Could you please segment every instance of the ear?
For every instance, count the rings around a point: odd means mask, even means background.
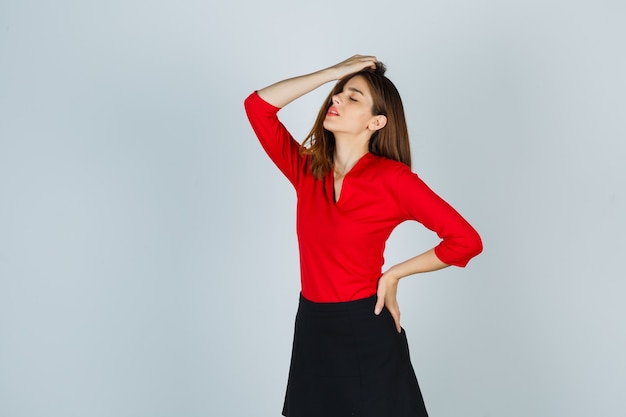
[[[368,129],[373,131],[377,131],[385,127],[387,123],[387,117],[383,115],[377,115],[372,117],[368,125]]]

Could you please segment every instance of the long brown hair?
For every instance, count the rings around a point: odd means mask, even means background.
[[[377,62],[376,69],[366,69],[349,75],[338,81],[322,106],[313,127],[300,148],[300,153],[304,155],[310,155],[310,167],[312,175],[319,179],[323,177],[332,169],[335,146],[335,139],[333,133],[327,130],[323,126],[327,111],[332,104],[333,96],[341,92],[348,81],[355,76],[362,76],[366,81],[373,97],[372,115],[385,115],[387,119],[386,126],[372,134],[369,141],[369,151],[375,155],[384,157],[401,162],[411,167],[410,143],[403,105],[398,91],[394,84],[384,75],[386,68],[382,63]]]

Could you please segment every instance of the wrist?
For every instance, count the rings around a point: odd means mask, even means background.
[[[332,67],[328,67],[317,71],[317,73],[320,78],[323,82],[324,83],[339,80],[341,77],[338,72]]]
[[[395,267],[391,267],[383,274],[387,280],[397,282],[403,277],[400,275]]]

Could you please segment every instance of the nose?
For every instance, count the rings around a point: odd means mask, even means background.
[[[332,96],[332,103],[335,104],[339,104],[340,102],[339,96],[340,95],[336,94]]]

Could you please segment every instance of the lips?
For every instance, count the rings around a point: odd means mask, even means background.
[[[328,109],[327,114],[327,116],[332,117],[334,117],[339,116],[339,112],[337,110],[334,106],[332,106]]]

